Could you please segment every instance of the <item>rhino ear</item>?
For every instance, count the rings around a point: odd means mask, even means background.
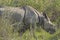
[[[43,15],[47,20],[48,18],[47,14],[43,12]]]

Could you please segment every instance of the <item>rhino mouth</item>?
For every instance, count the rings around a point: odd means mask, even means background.
[[[48,28],[50,29],[45,30],[51,34],[53,34],[57,31],[56,30],[51,28],[52,29]]]

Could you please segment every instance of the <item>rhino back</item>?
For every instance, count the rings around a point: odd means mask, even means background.
[[[27,6],[25,7],[26,11],[25,18],[25,23],[27,24],[31,24],[38,23],[39,19],[38,21],[38,16],[34,10],[35,9],[30,8],[32,7]]]
[[[13,19],[14,23],[17,22],[21,22],[23,20],[24,14],[25,12],[23,8],[15,7],[2,7],[4,8],[0,8],[0,15],[3,15],[5,18],[5,15],[8,20],[9,18],[11,22]],[[2,12],[3,12],[3,13],[2,14]]]

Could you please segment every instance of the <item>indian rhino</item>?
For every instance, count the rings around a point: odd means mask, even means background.
[[[42,28],[46,31],[52,34],[56,31],[55,29],[55,25],[53,25],[53,24],[47,16],[46,13],[42,12],[41,13],[37,11],[37,10],[30,6],[26,6],[18,7],[8,7],[4,6],[6,7],[0,7],[0,16],[2,16],[6,15],[4,18],[9,20],[10,22],[10,26],[11,24],[14,28],[15,27],[16,30],[17,28],[20,33],[23,32],[23,34],[26,30],[31,28],[34,29],[36,25],[37,27],[42,26],[40,27]],[[37,26],[37,25],[38,25],[39,26]]]

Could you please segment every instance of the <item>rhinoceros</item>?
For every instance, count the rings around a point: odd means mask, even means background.
[[[10,22],[10,26],[11,24],[14,28],[15,26],[15,29],[20,29],[17,31],[21,33],[22,31],[23,33],[28,29],[32,28],[33,30],[35,27],[35,25],[38,29],[40,27],[44,29],[46,31],[52,34],[56,31],[55,29],[55,25],[51,22],[49,18],[46,14],[47,13],[42,12],[38,12],[37,10],[30,6],[26,6],[18,7],[8,7],[4,6],[6,7],[0,7],[0,17],[3,16],[4,16],[4,18],[9,20]]]

